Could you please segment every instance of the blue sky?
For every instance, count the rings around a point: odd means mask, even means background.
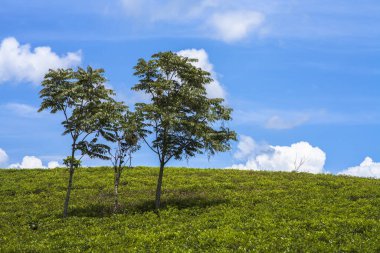
[[[48,68],[60,67],[91,66],[104,68],[110,85],[117,91],[118,97],[131,105],[144,98],[129,91],[135,81],[132,68],[140,57],[147,58],[155,52],[169,50],[202,57],[200,65],[213,73],[216,82],[210,91],[225,96],[227,105],[234,109],[233,121],[228,124],[240,135],[240,141],[235,143],[231,151],[211,158],[201,157],[171,164],[194,167],[233,167],[244,169],[293,170],[299,162],[300,171],[339,173],[343,171],[351,175],[380,177],[380,137],[380,3],[375,0],[304,1],[246,0],[231,1],[221,0],[176,1],[130,0],[100,1],[49,1],[3,0],[0,12],[0,121],[0,148],[3,153],[0,167],[22,167],[23,157],[46,166],[53,161],[60,162],[69,150],[69,139],[61,135],[60,116],[34,112],[41,102],[38,96],[40,78]],[[140,165],[157,165],[157,159],[144,147],[135,157],[134,162]],[[88,165],[107,164],[103,162],[85,160]]]

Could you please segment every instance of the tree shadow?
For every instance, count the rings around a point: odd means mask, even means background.
[[[161,200],[161,206],[160,210],[163,210],[169,207],[174,208],[179,210],[191,208],[204,209],[215,206],[223,204],[228,203],[228,200],[220,198],[215,199],[215,198],[211,199],[199,196],[192,196],[194,197],[176,198],[174,197],[170,198]],[[155,211],[155,200],[147,200],[149,201],[140,202],[129,206],[130,211],[137,213],[141,213]]]
[[[69,212],[69,216],[82,217],[96,217],[98,218],[109,217],[115,214],[140,213],[151,212],[155,212],[155,204],[154,200],[145,200],[147,201],[142,201],[130,203],[124,204],[126,205],[121,205],[118,211],[114,212],[112,204],[101,204],[101,203],[89,205],[84,207],[76,207],[72,208]],[[211,199],[199,196],[195,196],[191,197],[181,197],[176,198],[174,197],[162,200],[160,210],[164,210],[167,208],[175,208],[179,210],[191,208],[196,208],[198,213],[200,210],[198,209],[206,209],[215,206],[228,203],[229,201],[225,199],[219,198],[215,198]]]
[[[114,214],[113,207],[111,204],[103,204],[100,203],[96,204],[92,204],[87,206],[81,207],[75,207],[70,209],[69,212],[68,216],[70,217],[74,216],[77,217],[90,217],[99,218],[108,217]]]

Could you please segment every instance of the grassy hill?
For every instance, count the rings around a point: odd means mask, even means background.
[[[121,213],[111,214],[113,199],[113,176],[111,168],[87,168],[77,170],[74,179],[74,186],[70,206],[70,217],[64,221],[61,216],[68,172],[64,169],[42,170],[0,170],[0,252],[75,252],[84,251],[107,252],[158,252],[244,252],[248,251],[267,252],[380,252],[380,180],[355,178],[327,175],[314,175],[302,173],[259,172],[224,170],[210,170],[169,168],[165,170],[163,200],[164,208],[158,217],[153,211],[153,204],[158,168],[136,168],[124,172],[120,188]]]

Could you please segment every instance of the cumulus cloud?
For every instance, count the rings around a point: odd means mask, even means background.
[[[235,158],[240,158],[238,159],[246,158],[246,163],[242,164],[235,164],[230,168],[245,170],[257,170],[280,171],[293,171],[315,173],[322,173],[326,158],[326,153],[317,147],[314,147],[307,142],[300,142],[287,146],[271,146],[273,145],[264,146],[256,145],[254,140],[251,137],[245,136],[239,140],[238,150],[235,154]]]
[[[45,74],[49,69],[66,68],[80,64],[81,60],[81,52],[68,52],[66,55],[60,56],[53,52],[50,47],[43,46],[32,49],[30,45],[28,44],[21,45],[15,38],[10,37],[3,40],[0,45],[0,83],[11,81],[16,82],[30,82],[35,84],[39,84]]]
[[[268,144],[262,143],[258,143],[250,137],[244,135],[240,135],[240,138],[237,147],[238,150],[235,152],[234,157],[235,159],[242,160],[248,159],[251,157],[256,156],[263,153],[269,153],[273,150],[272,149]]]
[[[194,62],[193,65],[206,71],[210,73],[211,73],[211,77],[213,78],[213,82],[207,85],[206,88],[208,97],[213,98],[226,98],[226,93],[222,86],[218,80],[217,78],[217,74],[215,73],[213,65],[210,63],[209,58],[207,52],[203,49],[188,49],[177,52],[177,54],[185,57],[198,59],[198,62]]]
[[[48,166],[46,166],[50,169],[56,168],[62,166],[56,161],[50,161],[49,163],[48,161]]]
[[[8,159],[8,155],[7,154],[4,150],[0,148],[0,164],[1,164],[5,163]]]
[[[9,168],[18,169],[29,169],[42,168],[46,168],[46,166],[43,166],[42,160],[34,156],[24,156],[21,163],[17,163],[13,164],[10,165]],[[48,164],[47,168],[55,168],[60,166],[58,162],[56,161],[50,161]]]
[[[347,175],[360,177],[379,178],[380,178],[380,163],[374,162],[372,158],[368,157],[366,157],[362,163],[359,166],[351,167],[338,173],[338,174],[343,175]]]
[[[38,158],[34,156],[26,156],[24,157],[23,158],[21,163],[10,164],[9,168],[28,169],[39,168],[44,168],[43,164],[42,166],[42,161]]]
[[[232,42],[240,40],[248,36],[249,33],[260,27],[263,23],[265,18],[263,14],[259,12],[253,11],[240,10],[238,11],[234,11],[222,13],[216,13],[209,19],[208,24],[212,29],[217,37],[227,42]]]

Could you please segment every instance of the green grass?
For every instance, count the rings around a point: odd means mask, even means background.
[[[153,204],[158,168],[139,168],[124,171],[120,188],[120,199],[122,206],[120,213],[112,215],[113,193],[113,176],[111,168],[87,168],[77,170],[74,176],[74,185],[70,205],[70,217],[64,221],[61,217],[68,173],[65,169],[41,170],[0,170],[0,252],[159,252],[344,252],[380,252],[380,180],[355,178],[329,175],[314,175],[303,173],[257,172],[225,170],[211,170],[167,168],[164,175],[163,208],[159,218],[153,211]]]

